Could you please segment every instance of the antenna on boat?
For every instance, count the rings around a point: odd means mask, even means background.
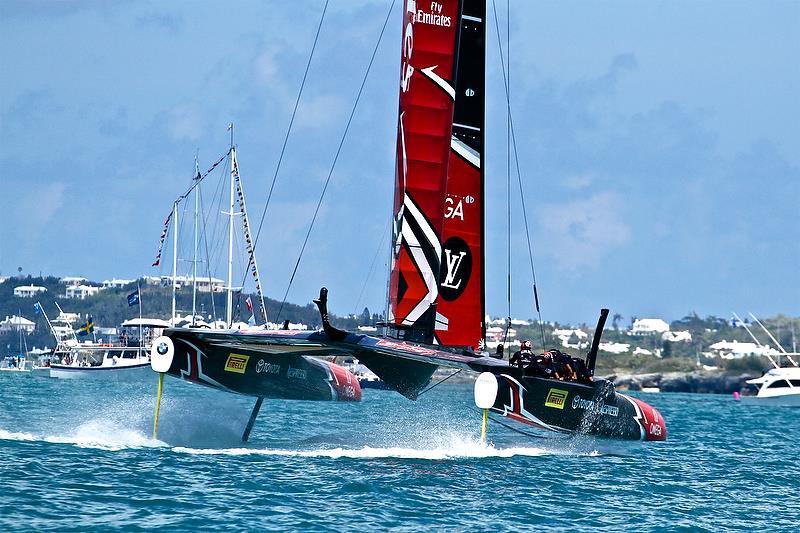
[[[590,351],[587,355],[586,362],[587,369],[590,376],[594,376],[596,361],[600,341],[604,327],[606,321],[609,313],[609,309],[603,308],[601,310],[596,329],[594,335]]]
[[[742,319],[734,312],[732,314],[737,321],[742,324],[742,325],[750,336],[755,342],[758,346],[763,348],[764,346],[755,336],[748,327]],[[765,352],[764,354],[775,368],[780,368],[780,366],[769,354]]]
[[[233,253],[234,197],[235,151],[234,138],[234,125],[232,121],[228,127],[230,134],[230,148],[231,166],[230,185],[229,208],[228,216],[229,214],[228,265],[226,307],[226,327],[232,327],[232,309],[233,311],[232,284]]]
[[[792,364],[796,367],[798,366],[797,362],[791,358],[791,354],[787,352],[780,343],[771,333],[760,321],[757,317],[751,313],[748,313],[765,332],[773,342],[777,345],[779,350],[783,353]]]

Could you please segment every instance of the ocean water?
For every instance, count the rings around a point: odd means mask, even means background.
[[[59,380],[0,373],[0,531],[356,531],[369,530],[502,531],[507,530],[612,531],[800,531],[800,494],[799,410],[741,405],[724,395],[647,394],[644,399],[659,409],[669,424],[669,441],[662,443],[629,443],[556,436],[551,434],[523,435],[490,421],[488,446],[479,443],[480,413],[473,407],[471,386],[445,383],[412,402],[392,392],[367,390],[361,403],[265,401],[248,445],[239,442],[253,400],[166,379],[158,441],[151,438],[156,380],[124,384]]]

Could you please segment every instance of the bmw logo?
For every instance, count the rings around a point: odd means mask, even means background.
[[[157,348],[157,352],[161,355],[165,355],[168,351],[169,348],[166,342],[162,342],[158,344]]]

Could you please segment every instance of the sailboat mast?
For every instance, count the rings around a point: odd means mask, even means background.
[[[194,220],[194,233],[193,268],[193,286],[192,309],[192,326],[195,326],[197,289],[197,262],[198,240],[198,223],[199,201],[199,178],[200,176],[198,159],[196,155],[195,162],[195,178],[194,176],[195,186],[194,197],[195,201]]]
[[[228,213],[229,217],[228,262],[227,295],[226,323],[228,327],[232,327],[232,308],[233,304],[232,291],[232,282],[233,274],[232,270],[233,264],[233,238],[234,216],[234,179],[235,171],[234,164],[235,160],[234,137],[234,126],[231,122],[229,126],[230,134],[230,155],[231,159],[229,209]]]
[[[177,280],[176,281],[177,272],[178,236],[178,203],[176,200],[173,204],[173,222],[174,226],[173,239],[173,254],[172,277],[172,318],[171,322],[173,327],[176,325],[176,300]]]

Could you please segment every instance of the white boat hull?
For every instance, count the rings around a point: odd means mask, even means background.
[[[791,407],[800,407],[800,392],[795,394],[791,394],[771,396],[741,396],[741,402],[750,405],[776,406]]]
[[[53,378],[66,379],[91,379],[128,381],[130,380],[145,379],[153,374],[149,363],[140,363],[140,364],[120,366],[104,366],[88,367],[57,365],[52,365],[49,370],[49,376]]]

